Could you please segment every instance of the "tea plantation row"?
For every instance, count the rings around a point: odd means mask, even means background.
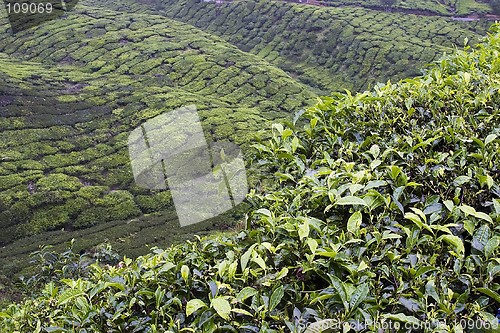
[[[441,59],[424,76],[395,83],[378,84],[372,90],[354,94],[348,91],[325,97],[303,114],[303,123],[277,123],[272,126],[272,136],[268,142],[254,145],[253,160],[267,177],[261,178],[261,189],[252,191],[248,198],[253,207],[246,222],[247,228],[239,233],[206,238],[173,246],[167,250],[155,249],[152,253],[134,260],[126,258],[114,266],[94,264],[80,273],[63,268],[54,271],[53,280],[20,304],[11,304],[0,312],[0,331],[5,332],[253,332],[269,333],[316,331],[329,327],[342,332],[378,332],[392,326],[395,332],[407,332],[409,327],[419,332],[495,332],[498,328],[497,309],[500,305],[500,126],[500,26],[496,25],[487,39],[475,49],[467,47]]]
[[[208,140],[231,140],[239,144],[252,141],[269,120],[281,117],[310,103],[314,95],[283,72],[257,57],[243,52],[225,42],[188,25],[161,17],[135,14],[126,15],[111,11],[84,9],[63,18],[47,23],[35,29],[11,35],[6,21],[0,25],[1,78],[0,97],[2,117],[0,124],[0,225],[4,231],[0,237],[0,244],[5,244],[17,238],[38,233],[45,230],[82,228],[113,220],[119,220],[164,209],[172,205],[169,191],[158,192],[141,189],[134,185],[128,156],[127,139],[130,131],[152,117],[184,105],[195,104],[199,111]]]
[[[411,12],[447,16],[485,15],[492,12],[491,6],[487,3],[481,1],[471,0],[446,0],[442,1],[422,0],[359,0],[355,1],[333,0],[324,0],[318,1],[321,5],[332,6],[351,6],[356,5],[369,8],[378,8],[381,10],[393,11],[404,10]]]
[[[256,54],[286,71],[303,82],[325,94],[344,89],[360,90],[376,83],[391,79],[395,80],[421,74],[421,68],[445,52],[450,52],[453,45],[462,45],[466,37],[473,43],[478,40],[478,34],[483,35],[489,24],[483,21],[467,22],[459,22],[444,18],[391,13],[354,7],[329,8],[276,1],[238,1],[219,4],[188,0],[178,1],[163,0],[160,13],[194,25],[204,30],[218,35],[245,51]]]

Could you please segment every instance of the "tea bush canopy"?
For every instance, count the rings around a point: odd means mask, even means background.
[[[301,121],[273,124],[271,139],[254,145],[254,161],[263,173],[260,186],[248,196],[252,207],[245,230],[184,243],[165,250],[158,249],[134,260],[125,257],[118,265],[105,267],[95,264],[80,278],[52,280],[38,293],[20,303],[7,306],[0,314],[1,332],[112,332],[299,332],[306,324],[325,319],[334,319],[344,323],[344,333],[351,328],[375,332],[382,321],[419,327],[432,322],[440,326],[421,331],[468,332],[475,328],[459,326],[461,319],[474,323],[479,331],[493,332],[500,300],[498,277],[500,270],[500,93],[500,26],[494,25],[489,36],[479,45],[458,50],[441,58],[421,77],[377,85],[371,90],[356,94],[346,91],[323,98],[301,116]],[[72,179],[57,179],[72,187]]]

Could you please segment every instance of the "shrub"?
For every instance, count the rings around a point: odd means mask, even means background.
[[[67,190],[70,191],[75,191],[81,188],[82,185],[78,178],[69,176],[64,174],[59,174],[50,174],[47,176],[39,179],[36,184],[38,190],[42,192],[50,192]]]
[[[143,213],[150,213],[159,211],[163,210],[172,205],[172,200],[170,192],[165,191],[150,195],[138,195],[134,198],[137,205]]]
[[[500,15],[500,0],[490,0],[490,5],[492,9],[494,14]]]

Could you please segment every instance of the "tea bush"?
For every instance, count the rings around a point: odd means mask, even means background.
[[[500,111],[499,78],[500,26],[494,25],[490,36],[475,48],[466,47],[442,58],[421,77],[377,85],[372,90],[356,94],[347,91],[323,98],[292,122],[273,124],[272,138],[254,146],[254,164],[262,172],[259,190],[252,190],[248,198],[253,207],[248,217],[245,230],[186,242],[164,250],[158,249],[135,260],[124,258],[118,265],[103,267],[95,264],[80,278],[51,281],[37,294],[21,303],[8,305],[0,314],[1,332],[107,332],[111,331],[146,332],[302,332],[308,324],[318,327],[318,320],[338,320],[342,324],[337,330],[378,332],[383,321],[402,333],[406,324],[425,332],[491,332],[498,323],[495,313],[500,304],[498,277],[500,270]],[[469,326],[462,328],[460,320],[465,320]]]
[[[208,2],[183,0],[163,0],[164,8],[161,14],[192,24],[204,30],[220,36],[242,50],[255,54],[289,73],[321,94],[326,94],[346,88],[359,91],[389,79],[396,80],[421,74],[419,68],[436,59],[444,52],[450,52],[453,45],[463,45],[463,38],[468,37],[473,44],[480,35],[484,34],[490,24],[484,21],[460,22],[447,18],[448,12],[444,8],[445,17],[408,14],[363,8],[358,5],[370,7],[371,1],[329,1],[336,7],[310,6],[282,1],[228,1],[218,4]],[[416,0],[397,4],[403,7],[416,9],[431,5],[431,1]],[[408,54],[413,55],[404,66],[386,60],[387,57],[400,58]],[[469,10],[490,6],[472,1]],[[432,2],[432,6],[442,10],[444,5]],[[116,5],[112,1],[105,4],[112,8]],[[363,53],[362,50],[372,50],[372,53]]]

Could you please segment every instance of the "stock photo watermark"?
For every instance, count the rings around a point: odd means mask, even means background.
[[[136,184],[141,187],[153,190],[170,190],[172,195],[175,208],[181,226],[192,225],[221,214],[233,208],[244,200],[248,191],[248,187],[244,162],[241,150],[237,145],[229,142],[214,142],[209,145],[205,137],[197,111],[196,106],[190,105],[157,116],[149,120],[131,132],[128,139],[129,154],[133,173]]]
[[[58,18],[75,7],[79,0],[3,0],[8,18],[13,32],[16,33],[23,30],[40,25],[45,22]]]
[[[385,319],[379,321],[361,322],[357,321],[347,322],[337,319],[324,319],[310,324],[298,323],[303,333],[339,332],[347,332],[351,330],[358,331],[362,331],[368,328],[371,330],[377,330],[385,332],[420,332],[431,331],[435,329],[449,327],[457,328],[458,327],[467,332],[474,330],[482,331],[497,330],[500,326],[497,318],[491,321],[476,319],[465,319],[449,321],[445,319],[441,320],[425,321],[417,320],[409,322],[403,322]]]

